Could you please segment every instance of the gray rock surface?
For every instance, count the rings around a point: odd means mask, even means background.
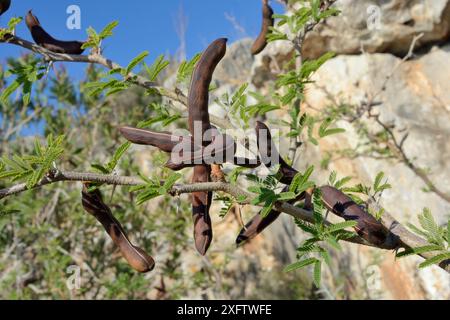
[[[450,34],[450,0],[412,0],[408,1],[400,0],[338,0],[335,5],[343,12],[339,17],[332,17],[328,19],[326,24],[319,25],[313,32],[309,34],[304,46],[304,57],[315,58],[328,51],[333,51],[339,54],[359,54],[363,48],[366,52],[387,52],[402,56],[407,52],[413,36],[424,32],[423,38],[418,42],[418,47],[447,40]]]

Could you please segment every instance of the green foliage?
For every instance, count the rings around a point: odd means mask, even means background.
[[[103,80],[99,81],[97,80],[86,83],[83,88],[92,97],[97,97],[104,93],[106,97],[119,93],[125,90],[129,89],[138,76],[131,73],[139,64],[143,64],[144,67],[150,78],[150,81],[154,81],[161,72],[166,68],[169,63],[164,60],[164,56],[159,56],[150,67],[143,60],[148,56],[149,52],[144,51],[137,56],[130,62],[126,68],[118,68],[110,70],[106,75],[102,75]],[[147,92],[152,95],[158,92],[153,89]],[[118,74],[122,77],[122,79],[118,79],[114,76]]]
[[[314,263],[319,260],[313,258],[309,258],[304,260],[296,262],[288,266],[284,269],[285,272],[289,272],[305,267]]]
[[[345,132],[345,129],[339,128],[329,129],[329,127],[333,120],[331,119],[325,119],[327,120],[323,121],[319,128],[319,134],[320,138],[324,138],[324,137],[328,136]]]
[[[219,216],[222,218],[226,218],[225,217],[230,211],[239,201],[235,198],[231,196],[228,195],[220,196],[219,195],[214,198],[214,201],[221,201],[222,203],[222,205],[219,212]]]
[[[144,66],[149,80],[151,81],[155,81],[160,73],[170,64],[170,62],[165,60],[165,59],[164,55],[159,55],[155,60],[151,66],[146,65],[144,62]]]
[[[448,245],[448,225],[444,226],[439,226],[434,219],[433,216],[428,208],[424,208],[422,214],[418,216],[419,222],[422,229],[420,229],[411,224],[406,225],[414,232],[423,237],[425,237],[428,242],[435,245],[443,247],[447,243]]]
[[[105,81],[101,81],[86,83],[84,86],[84,90],[88,90],[87,91],[91,97],[96,97],[105,92],[105,97],[107,97],[118,93],[130,88],[130,83],[126,80],[119,80],[114,78],[110,78]]]
[[[279,192],[276,190],[280,176],[279,167],[277,167],[275,173],[269,175],[264,179],[262,179],[252,175],[247,175],[247,178],[258,184],[248,188],[249,191],[258,194],[251,202],[251,204],[264,206],[260,214],[265,218],[273,208],[276,202],[281,201],[288,201],[296,198],[304,191],[314,185],[309,179],[315,167],[309,167],[304,174],[299,173],[294,178],[289,190],[285,192]]]
[[[6,35],[10,34],[14,34],[16,26],[22,22],[24,18],[20,17],[14,17],[10,19],[8,23],[8,28],[0,28],[0,39],[3,39]]]
[[[348,176],[338,180],[337,177],[337,173],[336,171],[332,171],[330,174],[328,181],[329,185],[334,187],[337,189],[341,190],[352,178]]]
[[[275,110],[279,110],[280,106],[273,104],[271,104],[267,102],[267,98],[260,94],[256,92],[248,92],[248,95],[254,98],[257,102],[256,104],[250,105],[246,107],[245,113],[251,118],[253,118],[257,116],[263,116],[267,113]]]
[[[431,258],[427,259],[419,265],[419,268],[424,268],[428,267],[432,265],[438,264],[446,260],[449,260],[450,258],[450,252],[446,252],[437,255]]]
[[[382,181],[384,177],[384,172],[379,172],[376,177],[373,186],[374,195],[373,193],[374,198],[377,194],[383,193],[382,192],[385,190],[390,189],[393,187],[391,185],[387,183],[387,178],[384,183]]]
[[[52,168],[56,160],[60,158],[64,152],[65,136],[59,136],[55,138],[51,135],[47,137],[47,147],[43,147],[38,139],[35,139],[34,150],[34,155],[22,156],[15,155],[11,158],[3,156],[1,160],[2,164],[0,174],[0,179],[10,178],[13,181],[26,181],[27,188],[30,189],[34,187]]]
[[[172,173],[168,175],[163,183],[157,178],[147,178],[141,174],[140,176],[145,183],[144,185],[136,186],[130,189],[131,192],[139,192],[137,199],[137,204],[140,205],[150,200],[159,196],[168,194],[178,180],[181,179],[182,175],[178,173]]]
[[[144,51],[137,56],[131,61],[123,72],[122,75],[125,76],[131,73],[136,66],[137,66],[144,61],[144,60],[149,54],[149,52],[148,51]]]
[[[3,90],[0,96],[0,102],[6,104],[10,96],[18,89],[22,86],[22,100],[24,106],[28,106],[30,102],[31,98],[31,94],[33,83],[40,79],[44,76],[45,66],[40,65],[39,60],[35,59],[28,59],[23,61],[19,61],[11,66],[6,75],[8,76],[15,75],[16,79],[7,87]]]
[[[292,181],[292,182],[289,187],[289,191],[295,193],[297,197],[298,196],[303,192],[309,189],[310,188],[314,187],[314,182],[310,181],[309,180],[314,170],[314,166],[310,166],[303,174],[299,172],[295,176]]]
[[[375,199],[378,197],[380,197],[383,191],[393,187],[387,182],[387,178],[383,183],[384,172],[379,172],[376,176],[372,186],[368,186],[361,183],[351,187],[345,187],[341,190],[346,193],[350,193],[349,195],[355,203],[361,204],[365,201],[357,194],[361,194],[369,198]],[[381,211],[373,214],[379,218],[383,212]]]
[[[406,249],[401,252],[397,253],[397,257],[404,257],[416,254],[433,253],[432,257],[427,259],[419,265],[420,268],[424,268],[441,262],[450,258],[450,221],[444,226],[439,226],[428,208],[424,208],[423,212],[418,217],[421,228],[419,228],[409,223],[407,225],[413,232],[426,239],[429,244],[419,247]]]
[[[232,184],[236,184],[239,177],[245,170],[249,170],[247,168],[241,167],[236,167],[228,174],[229,182]]]
[[[311,237],[303,242],[297,249],[297,257],[298,261],[286,267],[284,271],[288,272],[314,264],[313,280],[316,286],[320,287],[321,280],[322,262],[330,266],[331,261],[329,252],[329,248],[340,250],[341,248],[339,241],[353,237],[356,234],[345,230],[356,226],[356,221],[347,221],[335,224],[329,224],[325,223],[324,214],[325,209],[321,197],[320,190],[316,189],[313,194],[313,207],[314,223],[310,223],[297,219],[295,221],[296,225],[303,231],[311,235]]]
[[[150,103],[149,107],[154,113],[156,115],[147,121],[143,121],[138,124],[138,127],[142,128],[147,127],[153,124],[160,123],[164,127],[165,127],[178,120],[182,118],[182,115],[179,113],[171,114],[166,106],[160,103]]]
[[[189,82],[190,80],[195,67],[201,56],[201,53],[197,53],[191,60],[187,61],[183,61],[180,65],[178,69],[177,76],[177,83],[181,83],[185,84]]]
[[[287,15],[275,14],[273,17],[278,20],[276,27],[272,28],[271,27],[271,31],[267,37],[268,41],[288,40],[292,41],[294,39],[289,39],[286,33],[283,32],[278,28],[287,25],[289,30],[289,34],[297,35],[303,31],[307,24],[314,22],[318,22],[323,20],[331,16],[339,15],[340,11],[334,8],[330,8],[326,10],[321,10],[320,8],[321,0],[314,0],[310,2],[310,7],[306,6],[302,7],[298,10],[294,11],[292,15]]]
[[[280,107],[267,102],[267,98],[255,92],[247,92],[248,87],[248,83],[244,83],[230,96],[227,92],[214,101],[227,112],[227,116],[233,120],[237,124],[244,128],[249,128],[249,121],[256,116],[262,116],[269,112],[279,109]],[[257,102],[251,105],[248,104],[248,96],[253,97]]]
[[[119,162],[122,157],[131,146],[131,142],[126,142],[120,146],[119,147],[116,151],[112,157],[112,158],[108,163],[104,165],[98,164],[92,164],[92,168],[104,174],[111,174],[117,166]]]
[[[113,36],[113,30],[118,26],[119,22],[118,21],[114,21],[110,23],[99,33],[97,33],[96,30],[91,27],[87,28],[88,40],[83,44],[82,48],[86,49],[87,48],[100,48],[101,46],[102,41],[107,38]]]

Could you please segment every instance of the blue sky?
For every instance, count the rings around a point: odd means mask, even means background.
[[[24,16],[29,9],[33,9],[34,14],[38,17],[46,30],[55,37],[64,40],[81,40],[86,39],[86,28],[90,26],[99,31],[111,21],[116,20],[120,23],[116,30],[113,38],[107,40],[104,44],[106,56],[119,63],[125,65],[135,56],[145,50],[150,51],[149,62],[160,53],[175,53],[179,47],[180,41],[175,30],[181,8],[187,20],[186,39],[187,46],[186,50],[188,58],[194,54],[205,49],[210,42],[219,37],[227,37],[232,42],[245,36],[255,37],[259,33],[261,16],[261,0],[131,0],[127,1],[95,0],[49,0],[45,1],[27,0],[12,0],[12,5],[10,9],[4,16],[0,17],[0,24],[6,24],[11,16]],[[66,12],[67,7],[73,3],[81,7],[81,30],[69,30],[66,26],[66,21],[69,16]],[[16,56],[25,50],[8,45],[0,45],[0,62],[9,56]],[[70,73],[76,78],[81,75],[85,65],[66,65]],[[31,37],[25,25],[21,24],[17,30],[19,36],[31,40]],[[235,19],[245,32],[240,31],[235,28],[227,16]],[[282,12],[283,8],[279,5],[274,3],[275,12]]]

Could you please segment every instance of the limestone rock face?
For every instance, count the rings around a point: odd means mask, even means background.
[[[450,0],[413,0],[409,1],[397,0],[338,0],[335,5],[342,11],[341,16],[328,19],[327,23],[319,26],[308,36],[304,46],[304,57],[315,58],[328,51],[333,51],[339,54],[359,54],[362,49],[369,53],[380,52],[387,52],[402,56],[407,52],[412,39],[417,34],[424,33],[423,37],[418,44],[419,47],[432,43],[444,41],[450,36]]]
[[[373,95],[380,91],[377,100],[382,103],[377,109],[382,119],[408,131],[409,136],[405,143],[405,152],[419,167],[428,169],[428,174],[437,187],[446,193],[450,193],[450,163],[450,142],[447,137],[450,132],[450,101],[448,93],[450,89],[450,82],[442,80],[449,76],[450,69],[446,63],[450,58],[448,47],[434,49],[420,58],[402,63],[400,59],[390,54],[368,54],[356,56],[339,56],[327,62],[314,76],[315,83],[311,85],[307,92],[305,103],[319,109],[334,104],[328,98],[330,94],[335,101],[357,105],[365,101],[368,95]],[[417,215],[425,207],[430,208],[437,220],[443,223],[447,221],[450,205],[435,194],[424,192],[425,183],[405,165],[397,162],[367,158],[359,158],[354,160],[340,160],[332,162],[330,168],[344,175],[349,175],[367,184],[374,179],[377,172],[384,171],[393,187],[383,194],[382,205],[402,223],[411,222],[417,225]],[[383,298],[416,298],[420,297],[448,299],[450,295],[450,276],[436,267],[418,272],[410,272],[406,270],[417,270],[417,264],[421,259],[411,258],[394,262],[391,253],[385,253],[379,268],[381,279],[392,279],[382,282]],[[307,154],[302,158],[313,162],[317,161],[325,152],[348,146],[354,146],[358,140],[358,136],[353,128],[346,123],[338,123],[348,131],[344,134],[324,139],[317,150],[307,150]],[[368,249],[366,258],[375,253]],[[392,74],[390,80],[386,83],[386,76]]]

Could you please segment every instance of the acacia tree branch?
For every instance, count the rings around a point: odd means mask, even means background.
[[[100,65],[110,70],[117,69],[123,69],[123,67],[100,54],[94,53],[87,55],[76,55],[56,53],[48,50],[38,45],[13,35],[8,34],[2,39],[0,39],[0,43],[11,44],[22,47],[43,56],[46,61],[59,62],[90,63]],[[174,101],[178,102],[186,107],[187,105],[187,98],[183,92],[177,88],[173,91],[158,85],[157,83],[151,81],[140,75],[131,72],[124,78],[128,81],[145,89],[153,89],[159,92],[160,95]],[[220,127],[226,129],[232,128],[231,123],[225,119],[210,115],[211,122]]]
[[[384,249],[403,248],[408,249],[426,245],[426,241],[409,231],[397,221],[388,213],[384,210],[381,221],[385,228],[390,231],[391,236],[389,242],[380,246],[376,246],[357,236],[343,240],[348,242],[363,245]],[[49,174],[40,181],[34,188],[40,188],[47,185],[63,181],[82,182],[90,182],[103,183],[111,185],[135,186],[144,184],[141,178],[136,177],[109,175],[89,173],[61,171],[57,171]],[[250,204],[255,195],[229,183],[219,182],[202,183],[181,185],[174,185],[168,193],[173,196],[195,192],[206,191],[217,192],[219,191],[224,192],[236,198],[246,197],[240,204]],[[312,223],[314,223],[314,216],[312,212],[293,205],[286,202],[277,202],[274,207],[278,211],[289,215],[297,219]],[[10,196],[15,195],[28,190],[26,184],[19,184],[14,186],[0,190],[0,200]],[[450,261],[444,261],[438,266],[450,273]],[[376,202],[369,201],[369,205],[377,211],[381,209]],[[430,258],[434,255],[430,253],[419,254],[425,258]],[[327,220],[325,225],[332,225]]]
[[[45,177],[32,188],[35,189],[58,182],[68,181],[77,182],[89,182],[102,183],[111,185],[134,186],[141,185],[144,183],[142,179],[138,177],[121,176],[90,173],[63,171],[56,171],[49,174]],[[243,190],[236,186],[223,182],[209,182],[205,183],[201,183],[181,185],[176,185],[169,191],[169,195],[176,196],[189,193],[205,191],[212,192],[222,191],[236,198],[244,197],[247,199],[239,203],[250,204],[255,195]],[[298,219],[313,223],[314,221],[314,216],[312,212],[292,205],[285,202],[277,202],[274,207],[279,211],[288,214]],[[22,183],[11,187],[0,190],[0,200],[29,190],[26,184]],[[349,242],[370,246],[374,246],[358,236],[345,240]],[[329,221],[324,224],[330,225]]]

